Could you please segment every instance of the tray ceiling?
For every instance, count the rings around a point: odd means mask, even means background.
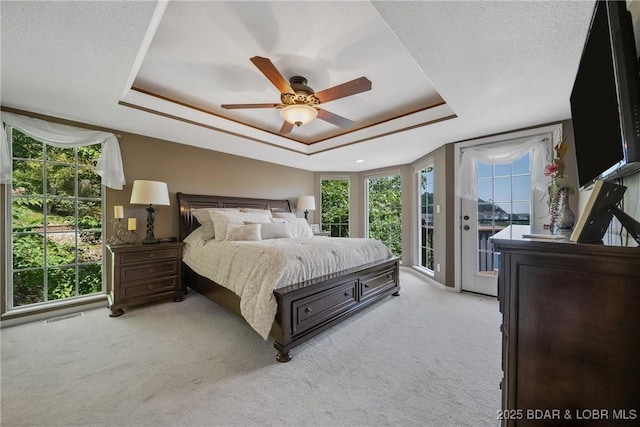
[[[138,98],[136,106],[154,110],[151,100],[183,106],[182,115],[185,120],[189,108],[211,116],[213,126],[231,131],[234,123],[263,132],[254,132],[254,139],[268,143],[286,146],[305,152],[337,147],[390,132],[455,116],[419,66],[397,38],[370,2],[173,2],[166,7],[146,51],[140,52],[141,60],[131,89],[147,96]],[[294,76],[303,76],[316,92],[363,76],[372,81],[372,90],[321,104],[321,108],[356,122],[350,129],[344,129],[319,119],[293,129],[289,135],[278,135],[283,122],[277,108],[223,109],[221,104],[280,103],[280,92],[248,59],[254,56],[268,57],[286,80]],[[404,120],[384,124],[400,117]],[[325,141],[321,146],[307,147]]]

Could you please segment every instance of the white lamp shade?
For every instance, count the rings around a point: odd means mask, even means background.
[[[134,180],[130,201],[131,204],[156,205],[170,205],[167,184],[163,182],[143,180]]]
[[[315,200],[314,196],[299,196],[297,204],[297,209],[300,210],[315,210]]]
[[[294,105],[289,105],[281,109],[280,113],[283,119],[292,124],[299,126],[310,122],[317,116],[318,112],[316,109],[308,105],[302,104],[296,104]]]

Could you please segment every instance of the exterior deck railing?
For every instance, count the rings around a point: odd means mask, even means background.
[[[489,272],[493,273],[498,267],[496,258],[491,244],[490,237],[505,228],[501,226],[478,226],[478,272]]]

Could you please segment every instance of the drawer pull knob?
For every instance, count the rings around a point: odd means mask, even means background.
[[[149,258],[154,258],[155,257],[155,253],[150,253],[149,256]]]
[[[350,293],[345,291],[344,296],[348,297],[352,295]]]
[[[308,307],[306,307],[304,311],[306,312],[304,313],[310,314],[312,311],[312,309]]]
[[[148,289],[152,290],[153,288],[154,290],[154,285],[150,284],[149,286],[148,284]]]
[[[387,279],[391,279],[392,278],[392,274],[387,274],[386,278],[387,276]]]
[[[149,268],[148,271],[149,273],[153,273],[154,272],[154,268]]]
[[[364,285],[365,288],[369,288],[369,285],[367,284]]]

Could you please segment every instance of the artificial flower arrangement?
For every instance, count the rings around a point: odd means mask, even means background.
[[[551,177],[551,182],[548,188],[549,196],[548,200],[550,208],[551,220],[550,227],[553,228],[557,222],[561,199],[563,194],[565,195],[564,203],[568,203],[567,195],[573,193],[574,191],[569,179],[565,176],[564,171],[565,167],[564,158],[568,150],[568,146],[565,136],[554,148],[555,156],[551,163],[545,166],[544,172],[545,176]],[[572,220],[571,224],[558,224],[558,228],[570,228],[574,225]]]

